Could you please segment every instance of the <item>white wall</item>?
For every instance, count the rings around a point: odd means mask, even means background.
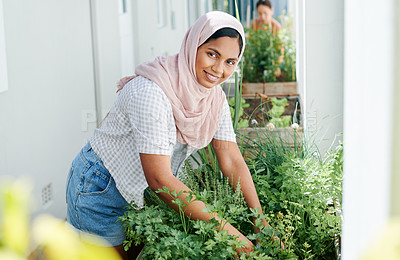
[[[93,130],[90,126],[87,132],[82,131],[82,111],[93,110],[95,106],[92,53],[90,23],[89,1],[75,0],[62,1],[44,0],[27,1],[17,0],[3,0],[5,33],[9,83],[9,91],[0,94],[0,174],[16,176],[27,175],[34,179],[35,186],[33,195],[36,213],[47,211],[61,218],[65,218],[65,181],[71,162],[81,147],[85,139],[89,138]],[[51,182],[54,202],[46,208],[42,207],[41,193],[43,188]]]
[[[94,51],[97,115],[98,123],[102,120],[114,102],[115,98],[116,83],[121,77],[134,74],[134,66],[143,62],[152,61],[156,56],[163,55],[171,55],[179,52],[182,41],[188,27],[187,23],[186,0],[163,0],[159,1],[153,0],[146,1],[134,0],[126,0],[127,13],[122,20],[120,16],[121,0],[116,1],[102,0],[91,0],[92,4],[92,8],[94,37]],[[164,26],[158,28],[157,21],[157,2],[163,2],[163,7],[162,11],[164,15]],[[133,39],[132,46],[125,46]],[[131,26],[126,26],[128,21],[132,22]],[[131,67],[131,72],[126,70]],[[97,122],[92,122],[94,127]],[[129,33],[127,29],[133,29]],[[91,113],[89,117],[94,118]]]
[[[189,26],[190,26],[202,15],[210,11],[213,11],[212,6],[212,4],[211,0],[197,0],[195,1],[191,0],[187,0],[187,4],[188,22]]]
[[[0,0],[0,93],[5,91],[8,90],[8,78],[7,67],[6,58],[5,41],[5,37],[3,19],[3,5],[2,0]]]
[[[305,117],[305,126],[307,135],[315,140],[322,154],[326,152],[332,143],[336,135],[343,132],[343,59],[344,9],[343,0],[336,1],[326,0],[307,0],[305,3],[304,24],[305,22],[305,57],[302,53],[304,60],[298,58],[299,66],[304,66],[305,78],[305,90],[300,88],[299,92],[303,94],[304,103],[303,110]],[[298,7],[303,8],[300,2]],[[299,80],[304,79],[300,76]]]
[[[345,145],[344,164],[344,201],[343,252],[343,260],[359,259],[363,252],[372,246],[373,241],[386,225],[390,211],[390,187],[392,157],[391,150],[393,140],[392,129],[394,120],[399,121],[393,116],[394,72],[395,53],[394,44],[394,19],[395,1],[391,0],[376,1],[368,0],[354,0],[345,2],[345,75],[344,79],[345,91],[344,141]],[[398,161],[399,157],[392,159]]]
[[[161,0],[165,2],[165,26],[158,28],[157,25],[157,0],[151,0],[143,1],[141,0],[132,0],[133,16],[133,25],[135,41],[135,66],[143,62],[152,61],[156,56],[165,55],[172,55],[179,52],[183,38],[188,28],[187,19],[187,11],[186,0]]]
[[[134,52],[134,48],[135,44],[134,40],[137,38],[134,35],[132,18],[133,20],[132,9],[132,2],[127,0],[119,0],[119,28],[120,36],[119,34],[120,39],[121,65],[121,76],[131,75],[134,70],[135,59]]]
[[[97,121],[101,122],[104,117],[110,109],[114,102],[116,95],[116,83],[122,76],[121,69],[121,45],[119,17],[119,1],[99,0],[91,0],[92,13],[92,28],[93,36],[94,58],[95,81],[95,85]],[[96,126],[96,122],[92,122],[93,126]],[[133,59],[133,56],[128,58]]]

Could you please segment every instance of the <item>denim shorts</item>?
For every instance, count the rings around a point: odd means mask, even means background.
[[[73,161],[67,180],[66,190],[67,212],[67,222],[73,226],[82,235],[88,234],[100,237],[110,244],[110,246],[116,246],[123,243],[125,239],[125,234],[120,222],[116,220],[124,214],[125,208],[128,204],[117,189],[114,180],[99,157],[93,150],[89,141],[82,149]]]

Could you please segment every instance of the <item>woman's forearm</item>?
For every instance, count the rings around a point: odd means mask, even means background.
[[[235,190],[240,182],[240,188],[243,193],[246,202],[249,208],[259,208],[262,214],[262,209],[259,200],[250,172],[236,143],[232,142],[214,139],[212,142],[213,147],[216,153],[220,168],[224,176],[229,178],[229,182]]]
[[[231,184],[236,190],[238,183],[240,184],[240,188],[243,193],[246,202],[249,208],[259,208],[261,211],[261,205],[255,188],[254,183],[249,170],[246,164],[242,158],[234,160],[229,167],[224,168],[226,169],[221,169],[225,177],[228,177]]]
[[[202,211],[206,206],[202,201],[198,201],[193,195],[192,201],[189,203],[186,201],[191,191],[185,184],[171,174],[173,176],[167,176],[158,181],[156,185],[152,185],[150,188],[154,191],[156,191],[165,187],[169,188],[170,194],[163,192],[156,193],[162,200],[176,211],[179,212],[179,207],[172,201],[176,198],[170,195],[174,190],[177,194],[178,193],[183,190],[183,194],[176,197],[185,202],[182,204],[184,205],[182,209],[185,211],[185,216],[189,217],[192,219],[209,220],[213,217],[208,213]]]
[[[194,196],[189,204],[186,200],[189,195],[190,189],[182,182],[174,176],[168,176],[158,181],[158,186],[154,186],[150,187],[155,191],[159,189],[163,189],[163,187],[167,187],[171,193],[174,189],[177,194],[181,191],[185,191],[180,195],[176,197],[180,199],[184,202],[182,209],[184,211],[184,215],[194,220],[202,220],[209,221],[214,218],[221,224],[215,228],[224,230],[228,232],[228,234],[236,237],[240,240],[248,242],[248,248],[252,246],[251,242],[242,234],[238,230],[225,220],[218,217],[217,213],[204,212],[205,207],[206,209],[206,204],[201,201],[197,200]],[[158,195],[162,200],[179,213],[180,210],[178,205],[177,205],[172,201],[177,198],[168,194],[164,192],[159,192]]]

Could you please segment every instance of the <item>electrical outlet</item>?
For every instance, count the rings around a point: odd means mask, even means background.
[[[54,184],[50,183],[49,184],[44,187],[43,187],[41,195],[42,201],[42,205],[43,209],[47,209],[52,204],[54,200],[53,189],[53,185]]]

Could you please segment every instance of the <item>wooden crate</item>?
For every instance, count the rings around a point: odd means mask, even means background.
[[[275,96],[269,96],[268,98],[264,98],[259,96],[255,98],[251,97],[244,98],[249,107],[244,108],[244,114],[242,117],[251,121],[254,119],[257,121],[257,126],[250,123],[251,127],[265,127],[269,120],[268,111],[272,108],[272,104],[270,98],[273,98]],[[301,125],[302,123],[302,119],[301,110],[300,97],[296,95],[297,96],[286,96],[288,102],[286,106],[285,105],[285,110],[282,116],[290,116],[294,122],[296,122]],[[295,121],[293,118],[294,114],[296,117]]]

